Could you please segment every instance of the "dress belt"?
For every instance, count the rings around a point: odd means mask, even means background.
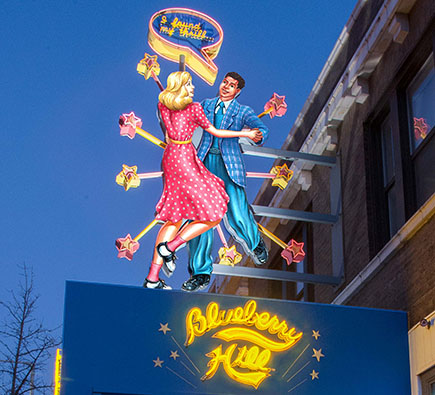
[[[174,140],[168,137],[168,140],[172,143],[178,145],[188,144],[192,142],[192,139],[184,141],[182,141]]]
[[[212,147],[209,149],[209,153],[213,154],[217,154],[217,155],[221,154],[221,152],[218,148]]]

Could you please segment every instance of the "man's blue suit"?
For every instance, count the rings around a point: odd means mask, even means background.
[[[243,247],[246,253],[252,255],[260,240],[260,236],[257,225],[249,206],[244,188],[246,187],[246,172],[239,144],[239,138],[218,138],[204,131],[197,153],[199,158],[210,171],[224,181],[227,194],[230,198],[226,215],[224,219],[225,227],[229,232]],[[263,123],[249,106],[241,105],[234,99],[229,106],[223,117],[221,125],[215,125],[215,114],[218,97],[211,99],[206,99],[201,104],[209,121],[219,129],[240,131],[245,127],[251,129],[257,128],[261,130],[264,138],[256,144],[261,145],[267,138],[269,131]],[[213,260],[211,254],[213,242],[213,229],[188,242],[189,244],[189,270],[192,275],[205,274],[211,275]]]

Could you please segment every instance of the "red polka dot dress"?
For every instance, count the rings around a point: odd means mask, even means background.
[[[157,103],[169,137],[173,142],[169,142],[164,152],[162,163],[162,169],[164,173],[164,188],[163,193],[156,207],[156,219],[166,221],[176,222],[182,219],[205,221],[215,221],[221,219],[226,212],[229,198],[225,191],[224,182],[208,171],[197,156],[195,148],[192,143],[178,144],[176,142],[191,140],[193,133],[197,126],[207,129],[212,125],[206,117],[200,103],[191,103],[185,109],[177,111],[170,110],[161,103]]]

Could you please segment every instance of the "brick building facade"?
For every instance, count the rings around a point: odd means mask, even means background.
[[[304,262],[286,267],[280,255],[282,248],[267,240],[271,255],[266,268],[329,276],[338,274],[341,278],[341,285],[335,286],[313,283],[287,282],[235,277],[217,278],[209,289],[213,292],[401,310],[407,311],[411,339],[419,338],[410,350],[413,394],[435,391],[435,324],[428,330],[419,323],[426,317],[426,324],[435,320],[435,154],[435,81],[434,60],[435,38],[435,2],[431,0],[359,0],[282,148],[286,150],[336,157],[341,167],[341,208],[339,212],[342,248],[331,238],[331,225],[276,218],[258,217],[259,222],[286,243],[291,239],[304,240],[307,254]],[[283,192],[264,181],[254,203],[258,205],[319,213],[334,213],[330,198],[330,168],[293,161],[291,168],[295,173],[291,182]],[[414,351],[421,348],[422,337],[430,345],[424,357]],[[240,265],[252,266],[252,262],[246,259]],[[339,256],[333,253],[333,248],[341,248]],[[278,159],[274,165],[285,163]]]

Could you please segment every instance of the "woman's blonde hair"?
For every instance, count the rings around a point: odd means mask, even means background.
[[[167,79],[167,86],[165,90],[160,93],[159,97],[159,101],[166,106],[169,110],[181,110],[185,108],[189,104],[193,101],[189,96],[187,90],[185,87],[186,83],[191,80],[191,76],[188,72],[184,72],[178,71],[170,74]]]

